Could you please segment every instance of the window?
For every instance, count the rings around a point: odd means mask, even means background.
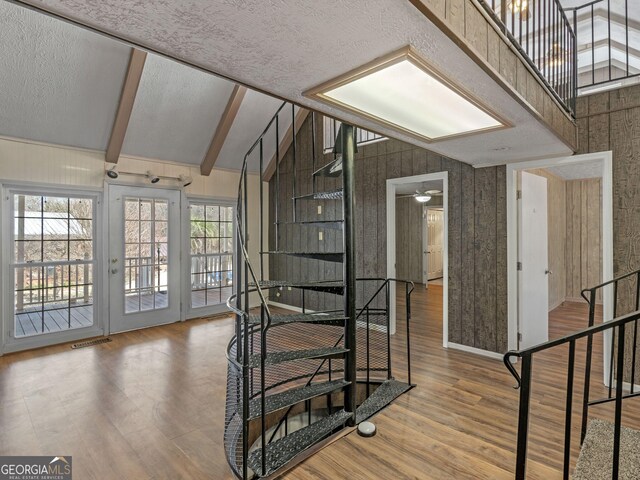
[[[233,248],[234,232],[233,207],[214,203],[192,202],[189,207],[190,213],[190,250],[191,272],[191,307],[196,308],[224,303],[233,294]]]
[[[341,123],[340,121],[325,116],[324,119],[323,129],[324,135],[324,153],[328,153],[332,152],[335,145],[336,139]],[[356,142],[358,146],[361,146],[385,140],[387,140],[387,137],[359,128],[356,128]]]
[[[131,197],[126,197],[124,204],[125,259],[124,272],[125,314],[134,313],[147,310],[155,310],[168,307],[168,201],[163,199]]]
[[[48,196],[19,193],[11,195],[13,218],[11,275],[14,280],[14,338],[23,337],[87,327],[94,325],[93,299],[94,247],[94,199],[90,197],[76,197],[53,195]]]

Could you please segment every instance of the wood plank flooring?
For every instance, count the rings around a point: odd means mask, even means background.
[[[73,351],[65,345],[0,357],[0,455],[73,455],[75,479],[233,479],[226,462],[222,444],[226,380],[225,347],[233,331],[230,317],[198,320],[115,335],[111,343]],[[413,380],[418,386],[374,418],[380,433],[369,440],[350,433],[283,475],[287,479],[513,479],[518,392],[512,388],[514,382],[500,361],[442,348],[442,291],[434,284],[426,291],[417,287],[413,302]],[[566,349],[534,360],[533,406],[536,412],[531,422],[530,478],[560,479]],[[586,310],[582,304],[567,304],[554,311],[550,321],[552,337],[581,328],[586,324]],[[574,463],[578,452],[577,406],[581,400],[580,375],[583,367],[580,355],[576,370]],[[403,380],[404,337],[394,337],[395,376]],[[625,424],[632,427],[640,425],[638,402],[625,404]],[[613,410],[604,406],[594,413],[606,417]],[[601,363],[597,360],[594,378],[602,378]],[[400,319],[398,332],[405,331]]]

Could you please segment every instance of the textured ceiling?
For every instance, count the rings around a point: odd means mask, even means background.
[[[568,164],[551,167],[547,167],[546,170],[557,176],[558,176],[566,180],[574,180],[592,178],[598,178],[602,177],[602,163],[598,161],[596,162],[589,162],[577,164]]]
[[[8,2],[0,1],[0,136],[20,138],[54,144],[105,151],[109,139],[121,93],[132,48],[114,40]],[[150,53],[147,58],[122,149],[123,154],[199,165],[210,144],[234,84],[223,78]],[[254,91],[248,91],[218,159],[216,167],[239,168],[246,151],[262,131],[282,101]],[[265,144],[265,157],[270,159],[275,149],[275,137],[271,136]],[[281,122],[281,137],[291,123],[289,115],[283,115]],[[257,160],[251,163],[252,170],[257,170]]]
[[[407,1],[371,2],[365,0],[309,2],[289,0],[229,0],[214,2],[207,0],[150,0],[143,2],[136,0],[29,0],[27,3],[205,69],[373,130],[424,146],[448,156],[474,164],[506,162],[528,158],[570,154],[570,150],[500,87],[450,40]],[[301,92],[409,43],[449,78],[461,84],[514,124],[515,128],[430,144],[420,143],[357,117],[303,97]]]
[[[399,195],[412,194],[416,192],[416,190],[422,191],[433,190],[443,190],[443,184],[442,180],[430,180],[432,181],[419,182],[415,183],[405,184],[396,185],[396,194]]]
[[[127,154],[194,164],[200,164],[205,155],[233,88],[233,83],[228,81],[161,57],[149,55],[146,62],[122,150],[123,154]]]
[[[283,101],[266,96],[254,91],[248,91],[241,106],[216,163],[217,167],[236,169],[241,167],[245,154],[274,115]],[[275,150],[275,127],[264,137],[266,142],[263,146],[264,164],[264,169]],[[291,108],[284,108],[279,121],[279,133],[281,138],[291,124]],[[249,166],[252,171],[258,171],[259,155],[252,155]]]
[[[130,49],[126,46],[51,18],[43,16],[6,2],[0,2],[0,135],[84,148],[104,150],[108,141],[128,64]]]

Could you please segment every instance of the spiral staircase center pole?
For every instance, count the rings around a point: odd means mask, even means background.
[[[343,246],[344,257],[343,270],[343,278],[345,283],[344,312],[347,319],[345,323],[345,347],[348,351],[345,360],[345,381],[350,382],[345,392],[345,411],[353,415],[348,422],[348,426],[355,426],[356,422],[355,412],[357,407],[356,401],[356,282],[355,243],[355,224],[354,220],[355,210],[355,167],[354,162],[355,148],[354,127],[343,123],[341,137],[342,147],[343,195],[343,217],[344,221]]]

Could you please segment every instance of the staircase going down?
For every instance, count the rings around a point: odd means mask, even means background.
[[[281,155],[278,142],[281,117],[286,115],[285,102],[244,157],[236,214],[236,263],[233,276],[238,291],[226,303],[236,316],[235,333],[227,348],[228,365],[224,446],[229,465],[239,479],[268,477],[294,465],[300,454],[313,447],[318,448],[338,434],[372,416],[411,388],[409,328],[412,282],[381,278],[355,278],[355,221],[354,157],[356,150],[355,128],[343,124],[337,136],[334,159],[321,166],[316,166],[315,113],[309,116],[305,124],[311,129],[312,151],[300,156],[295,135],[287,155]],[[247,188],[248,160],[259,153],[259,169],[263,173],[264,145],[269,134],[275,135],[268,143],[277,145],[276,158],[289,162],[283,175],[278,160],[275,166],[275,200],[269,206],[272,236],[266,241],[263,227],[267,208],[260,202],[259,217],[250,219]],[[406,356],[402,360],[407,369],[401,380],[393,377],[390,305],[392,283],[404,284],[407,328],[401,341],[406,341]],[[342,239],[339,248],[304,248],[300,238],[316,237],[326,228]],[[301,301],[301,312],[273,311],[269,299],[289,291],[296,292]],[[286,273],[289,278],[270,278],[265,268],[265,257],[273,264],[283,258],[294,258],[299,271]],[[259,253],[260,263],[255,269],[250,260],[247,232],[250,221],[260,223],[260,237],[251,250]],[[310,216],[308,212],[316,209],[313,202],[334,204],[336,215],[331,218]],[[305,308],[307,298],[326,298],[331,308],[311,312]],[[337,272],[332,278],[317,280],[318,265],[327,265],[327,271]],[[281,244],[293,236],[295,247]],[[311,179],[303,177],[297,172],[311,172]],[[284,229],[294,229],[294,235],[283,235]],[[282,206],[281,191],[288,196]],[[261,181],[259,200],[264,198]]]

